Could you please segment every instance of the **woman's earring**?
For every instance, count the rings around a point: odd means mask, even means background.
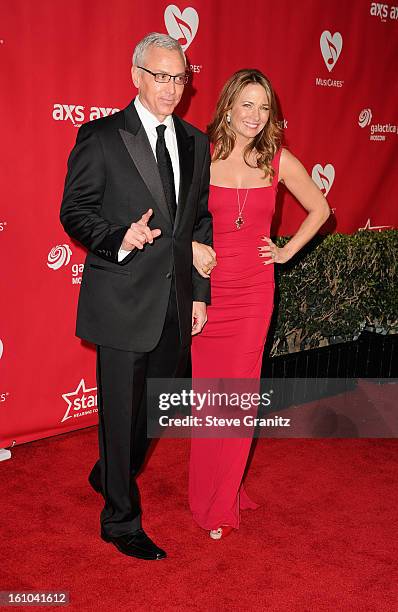
[[[227,113],[226,118],[227,123],[230,123],[231,119],[231,117],[229,113],[228,115]]]

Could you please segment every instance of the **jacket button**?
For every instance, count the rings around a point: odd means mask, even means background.
[[[166,278],[169,279],[173,276],[172,275],[169,271],[166,275]]]

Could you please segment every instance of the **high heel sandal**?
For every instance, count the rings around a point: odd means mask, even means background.
[[[218,529],[212,530],[211,529],[209,534],[211,539],[215,540],[218,540],[223,539],[229,535],[234,529],[232,526],[226,525],[221,525]]]

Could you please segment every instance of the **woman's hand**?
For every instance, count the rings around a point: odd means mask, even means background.
[[[215,251],[209,246],[204,244],[194,241],[192,242],[193,258],[193,264],[200,275],[204,278],[209,278],[212,270],[217,264]]]
[[[279,264],[287,262],[291,257],[284,249],[284,247],[277,247],[270,238],[265,236],[261,239],[269,244],[265,246],[261,246],[257,247],[259,251],[259,258],[267,258],[263,263],[263,265],[269,265],[267,264],[277,263]]]

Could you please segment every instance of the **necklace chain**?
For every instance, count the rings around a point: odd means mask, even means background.
[[[239,189],[237,187],[236,192],[237,192],[238,212],[238,216],[235,222],[237,229],[240,229],[243,224],[244,224],[243,213],[247,198],[249,189],[246,190],[246,193],[243,202],[242,207],[239,193]]]

